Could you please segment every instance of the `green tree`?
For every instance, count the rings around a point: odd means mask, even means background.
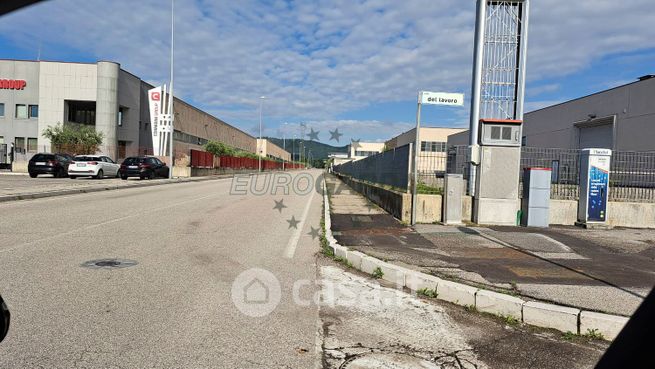
[[[92,127],[84,125],[63,125],[59,123],[54,126],[49,126],[44,130],[42,134],[45,138],[49,139],[53,147],[53,151],[63,152],[71,154],[95,154],[102,143],[104,136],[102,132],[98,132]]]
[[[209,152],[217,156],[235,156],[235,149],[221,142],[210,140],[204,146],[205,151]]]

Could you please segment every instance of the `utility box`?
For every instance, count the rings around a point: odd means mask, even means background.
[[[551,176],[552,172],[550,168],[525,168],[523,175],[523,198],[521,204],[522,215],[521,218],[521,225],[531,227],[549,227],[549,208],[550,198]]]
[[[602,227],[606,226],[607,216],[607,207],[609,188],[609,180],[610,166],[612,151],[608,149],[593,149],[581,149],[580,164],[580,190],[578,206],[578,221],[576,224],[586,227]]]
[[[445,193],[443,209],[443,223],[447,225],[457,225],[462,224],[462,199],[464,184],[462,174],[445,174]]]

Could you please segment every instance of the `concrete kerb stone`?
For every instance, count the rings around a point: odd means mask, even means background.
[[[481,289],[460,283],[444,280],[437,277],[391,264],[357,251],[353,251],[346,248],[346,259],[357,269],[367,274],[372,274],[378,266],[384,274],[383,279],[398,284],[402,275],[403,279],[402,285],[413,291],[424,289],[436,290],[438,299],[464,306],[475,306],[478,311],[514,317],[529,325],[545,328],[551,328],[564,332],[571,332],[577,334],[585,334],[590,330],[595,330],[603,335],[604,339],[613,340],[630,318],[626,317],[585,311],[574,308],[534,301],[526,302],[517,297]],[[333,239],[330,224],[329,204],[327,191],[324,191],[326,233]],[[335,239],[335,246],[339,246]]]
[[[515,318],[520,321],[522,321],[522,311],[525,301],[519,298],[505,294],[484,290],[478,290],[476,297],[476,308],[478,311],[490,313],[503,316],[510,316]]]
[[[614,340],[618,335],[630,318],[607,314],[585,311],[580,312],[580,334],[584,335],[594,331],[602,334],[605,339],[610,340]]]
[[[437,293],[438,299],[464,306],[476,306],[476,293],[478,292],[478,288],[455,282],[444,280],[438,284]]]
[[[424,289],[431,290],[437,293],[438,289],[438,285],[443,281],[437,277],[414,271],[409,271],[405,277],[405,283],[406,287],[415,292]]]
[[[552,328],[564,332],[571,332],[577,334],[579,333],[578,326],[578,320],[580,313],[580,309],[532,301],[523,304],[523,321],[528,324],[546,328]]]
[[[344,260],[347,260],[348,249],[345,247],[337,245],[336,247],[335,245],[334,251],[335,257],[338,257]]]
[[[347,258],[348,262],[352,264],[353,268],[360,270],[361,270],[362,264],[362,259],[366,257],[366,255],[360,252],[356,251],[348,250],[346,258]]]

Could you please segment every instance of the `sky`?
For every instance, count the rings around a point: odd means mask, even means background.
[[[304,1],[206,0],[175,0],[175,95],[252,135],[258,135],[260,96],[267,96],[263,103],[264,136],[288,137],[299,136],[301,122],[319,132],[319,141],[332,144],[346,144],[352,139],[384,141],[415,126],[417,90],[465,93],[465,107],[425,106],[422,112],[422,124],[427,126],[468,127],[475,16],[475,0],[326,0]],[[526,112],[634,81],[640,76],[655,73],[655,13],[652,9],[652,0],[584,0],[531,0],[526,94]],[[122,68],[153,84],[167,83],[169,78],[170,46],[170,0],[51,0],[0,18],[0,58],[90,62],[109,60],[120,62]],[[329,130],[343,132],[340,142],[330,138]]]

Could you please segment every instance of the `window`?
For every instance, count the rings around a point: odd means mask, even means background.
[[[27,119],[28,117],[28,110],[27,105],[23,104],[17,104],[16,107],[16,113],[15,117],[19,119]]]
[[[34,152],[38,151],[37,147],[37,138],[28,138],[27,141],[27,151],[30,152]]]
[[[505,140],[511,140],[511,134],[512,130],[511,127],[503,127],[502,130],[502,139]]]
[[[492,126],[491,129],[491,139],[498,140],[500,139],[501,133],[501,127],[497,126]]]
[[[527,136],[522,136],[521,145],[522,146],[526,146],[527,144]]]
[[[38,105],[29,105],[29,118],[38,118]]]
[[[421,141],[421,151],[426,152],[446,152],[446,142],[430,141]]]
[[[120,127],[122,127],[124,122],[124,120],[126,117],[128,108],[120,107],[118,112],[117,119],[117,125]]]
[[[14,149],[16,153],[25,153],[25,138],[23,137],[17,137],[15,138]]]
[[[0,117],[4,117],[5,113],[5,107],[4,103],[0,103]]]
[[[92,101],[67,101],[68,105],[68,122],[83,124],[94,125],[95,123],[96,103]]]

